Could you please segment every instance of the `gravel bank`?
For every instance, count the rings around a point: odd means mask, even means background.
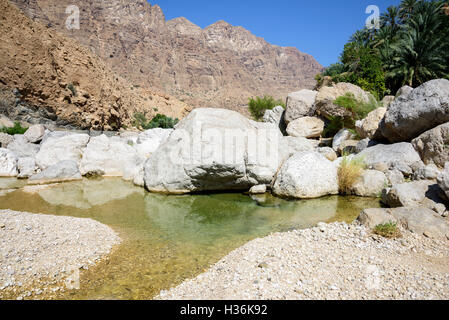
[[[390,240],[374,235],[365,227],[354,224],[335,223],[330,225],[320,224],[317,228],[276,234],[250,242],[229,254],[205,273],[170,290],[161,292],[157,299],[299,299],[449,299],[449,242],[433,240],[404,231],[402,239]]]
[[[100,223],[90,219],[33,214],[8,210],[0,210],[0,298],[16,298],[20,299],[41,295],[50,290],[62,290],[76,288],[80,269],[87,269],[111,251],[114,246],[120,243],[120,239],[112,229]]]

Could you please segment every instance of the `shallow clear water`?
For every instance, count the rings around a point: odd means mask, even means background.
[[[70,292],[56,298],[93,299],[148,299],[154,297],[161,289],[167,289],[199,274],[234,249],[255,238],[265,236],[269,233],[310,227],[320,222],[353,221],[364,207],[379,207],[379,200],[350,197],[328,197],[314,200],[292,201],[281,200],[268,195],[253,197],[238,193],[176,196],[167,196],[147,193],[143,190],[119,179],[99,179],[67,183],[40,190],[34,193],[28,193],[20,189],[0,196],[0,209],[8,209],[38,213],[90,218],[94,219],[111,227],[121,235],[123,242],[108,259],[98,265],[82,273],[81,290]],[[20,188],[24,183],[13,179],[0,179],[0,189]]]

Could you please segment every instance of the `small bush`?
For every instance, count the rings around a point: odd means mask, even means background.
[[[157,114],[149,123],[146,117],[143,113],[138,112],[134,114],[134,120],[132,123],[133,126],[137,128],[141,127],[146,130],[157,128],[161,128],[168,129],[173,128],[179,121],[178,119],[174,119],[161,114]]]
[[[353,186],[363,173],[366,167],[363,159],[359,157],[354,158],[351,160],[345,155],[338,169],[338,176],[339,190],[341,194],[346,195],[351,194]]]
[[[389,222],[389,223],[377,225],[374,229],[373,232],[376,234],[386,238],[398,238],[402,236],[398,227],[396,223],[392,222]]]
[[[379,107],[379,103],[374,99],[367,103],[357,100],[352,93],[348,93],[343,96],[338,97],[333,103],[337,105],[343,107],[348,110],[353,114],[354,122],[357,120],[361,120],[365,118],[372,111]]]
[[[24,134],[28,129],[21,126],[22,125],[18,122],[15,122],[14,126],[12,127],[4,127],[0,128],[0,132],[5,133],[11,135],[20,134]]]
[[[264,115],[266,110],[271,110],[277,106],[281,106],[285,108],[285,104],[284,102],[280,100],[276,100],[271,96],[266,95],[263,98],[259,97],[254,98],[256,99],[250,98],[249,100],[249,104],[248,102],[249,109],[253,118],[257,120],[261,120],[262,119]]]
[[[144,129],[151,129],[158,128],[169,129],[174,128],[174,127],[179,121],[179,119],[174,119],[161,114],[157,114],[145,127],[144,125]]]

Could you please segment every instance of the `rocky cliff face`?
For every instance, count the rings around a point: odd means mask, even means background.
[[[221,20],[203,30],[184,18],[177,18],[166,22],[162,9],[156,5],[151,6],[146,0],[113,0],[105,1],[87,0],[75,1],[80,10],[80,30],[68,30],[65,25],[67,17],[66,8],[74,2],[70,0],[11,0],[30,17],[75,39],[89,47],[104,60],[111,68],[134,84],[150,87],[175,96],[197,107],[222,107],[244,111],[248,97],[257,95],[270,94],[278,98],[285,98],[287,93],[302,88],[311,88],[315,86],[314,76],[323,69],[312,56],[300,52],[295,48],[287,48],[272,45],[241,27],[235,27]]]
[[[146,112],[149,118],[157,113],[162,113],[175,117],[182,117],[191,110],[186,104],[166,95],[161,95],[136,87],[117,75],[96,55],[76,42],[28,18],[17,8],[6,0],[0,0],[0,112],[14,119],[35,123],[40,123],[105,130],[111,130],[130,125],[136,112]],[[29,1],[31,9],[35,1]]]

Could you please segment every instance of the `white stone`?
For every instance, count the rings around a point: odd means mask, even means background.
[[[82,158],[83,152],[90,138],[87,134],[70,134],[62,136],[49,136],[42,142],[40,150],[36,156],[36,163],[39,168],[43,170],[62,161],[68,160],[72,160],[79,164]]]
[[[315,198],[327,195],[338,194],[338,185],[337,166],[319,153],[310,151],[297,153],[284,163],[278,174],[273,187],[273,193],[281,197],[296,198]]]

